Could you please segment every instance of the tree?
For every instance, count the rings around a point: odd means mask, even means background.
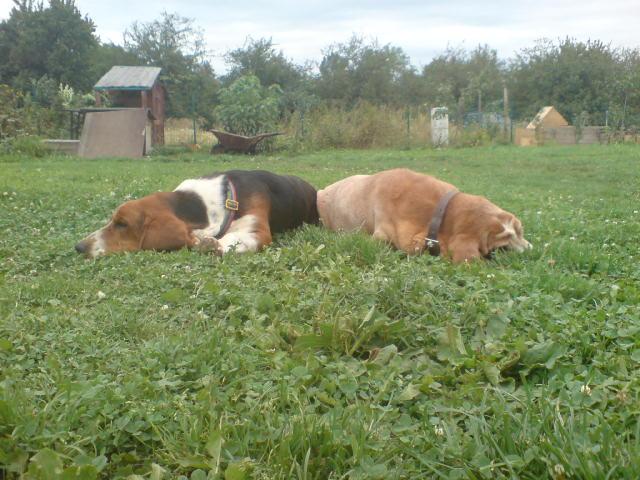
[[[404,72],[403,72],[397,82],[398,86],[400,100],[403,105],[412,106],[419,106],[424,104],[428,97],[428,92],[426,83],[421,75],[413,68],[409,68]]]
[[[424,68],[422,73],[426,84],[428,101],[433,104],[447,106],[452,111],[466,107],[475,110],[484,110],[483,105],[499,101],[502,97],[502,89],[504,74],[504,66],[497,56],[497,52],[486,45],[480,45],[470,52],[462,48],[456,48],[448,47],[445,52],[437,57]]]
[[[160,19],[147,23],[134,22],[124,35],[124,44],[126,49],[137,56],[143,64],[157,66],[162,68],[161,78],[166,86],[168,94],[168,115],[185,116],[195,113],[201,116],[210,117],[218,84],[213,70],[210,65],[202,31],[195,26],[193,20],[174,13],[162,12]]]
[[[399,81],[409,68],[409,59],[400,47],[394,47],[390,45],[380,46],[375,42],[363,47],[359,53],[359,61],[355,70],[355,78],[356,84],[359,88],[358,97],[373,103],[398,104],[400,99]]]
[[[320,72],[317,84],[318,92],[321,97],[328,100],[336,100],[348,104],[353,104],[358,100],[365,100],[375,104],[397,104],[402,102],[402,94],[399,89],[400,80],[410,69],[408,57],[401,48],[388,45],[380,46],[376,41],[366,44],[362,38],[353,36],[348,43],[332,45],[325,52],[319,68]]]
[[[505,73],[504,62],[499,60],[495,49],[491,49],[488,45],[480,45],[472,51],[468,62],[469,82],[465,91],[470,105],[473,104],[473,100],[477,100],[477,111],[483,111],[485,105],[492,105],[495,111],[495,104],[502,102]]]
[[[277,84],[283,91],[295,89],[304,76],[304,69],[296,65],[285,57],[282,52],[276,50],[271,39],[262,39],[254,40],[249,38],[243,47],[228,52],[225,56],[225,60],[229,67],[229,71],[225,79],[228,84],[242,76],[253,75],[258,78],[261,84],[266,87]]]
[[[146,23],[135,22],[124,32],[124,47],[134,53],[146,64],[160,66],[170,72],[174,69],[179,70],[192,65],[202,63],[208,59],[202,30],[194,26],[193,19],[182,17],[176,13],[169,13],[164,11],[159,19]]]
[[[94,83],[98,81],[100,77],[110,70],[114,66],[118,65],[125,66],[141,66],[146,63],[133,52],[126,49],[123,46],[112,43],[102,43],[95,50],[92,63],[92,68]]]
[[[32,79],[38,79],[46,75],[58,83],[68,84],[77,90],[86,91],[93,87],[91,69],[92,55],[98,45],[93,22],[79,11],[73,0],[49,0],[49,4],[46,8],[42,3],[36,4],[29,0],[14,0],[15,5],[11,10],[9,18],[0,23],[0,82],[8,83],[23,90],[27,90]]]
[[[277,84],[267,88],[261,85],[259,79],[251,74],[239,78],[228,86],[220,90],[219,97],[220,103],[216,109],[216,113],[225,130],[230,132],[249,136],[268,131],[274,130],[278,116],[278,106],[280,90]]]
[[[613,92],[611,102],[609,106],[611,125],[615,127],[624,127],[627,125],[640,125],[640,48],[633,49],[624,49],[618,53],[618,70],[616,73],[614,83],[612,84]]]
[[[193,66],[188,76],[185,77],[181,84],[182,88],[177,88],[178,84],[174,85],[173,93],[170,92],[172,103],[174,107],[172,114],[180,116],[191,116],[195,115],[204,119],[204,123],[206,127],[211,127],[215,118],[214,111],[217,102],[220,85],[211,66],[207,61]]]
[[[588,115],[594,124],[603,124],[605,113],[612,103],[616,103],[615,94],[616,76],[620,69],[619,53],[607,45],[599,41],[581,42],[567,38],[556,43],[550,40],[540,40],[533,48],[526,48],[519,52],[511,66],[510,80],[512,104],[518,116],[524,118],[532,117],[542,106],[552,105],[571,122]]]
[[[229,84],[242,76],[253,75],[258,78],[262,86],[267,87],[277,85],[282,92],[280,96],[280,115],[306,110],[317,101],[313,91],[313,86],[309,72],[311,67],[297,65],[285,57],[281,51],[277,51],[271,39],[260,39],[256,40],[249,38],[243,47],[228,52],[224,57],[229,67],[229,72],[225,77],[225,83]]]

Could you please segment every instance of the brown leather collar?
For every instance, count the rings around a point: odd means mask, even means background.
[[[436,256],[440,255],[440,245],[438,239],[438,234],[445,215],[447,207],[451,199],[461,192],[455,190],[451,190],[442,197],[437,205],[431,220],[427,237],[425,243],[427,249],[432,256]]]

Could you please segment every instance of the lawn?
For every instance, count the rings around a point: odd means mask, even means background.
[[[141,160],[0,157],[0,479],[257,479],[582,478],[639,478],[640,467],[640,146],[578,146],[529,149],[506,147],[468,149],[392,151],[332,151],[296,156],[218,156],[190,154]],[[408,257],[366,237],[334,233],[312,226],[281,236],[263,253],[218,258],[190,251],[124,254],[88,261],[73,252],[74,243],[100,226],[122,200],[176,187],[185,178],[235,167],[298,174],[319,188],[346,176],[400,166],[431,173],[471,193],[482,194],[520,217],[534,249],[526,254],[501,254],[493,261],[456,266],[432,256]]]

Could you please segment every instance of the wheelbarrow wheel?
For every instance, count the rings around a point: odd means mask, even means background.
[[[219,143],[212,145],[212,147],[210,153],[213,154],[222,154],[226,151],[224,146]]]

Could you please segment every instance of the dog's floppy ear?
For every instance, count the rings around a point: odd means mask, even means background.
[[[507,246],[514,231],[510,219],[506,217],[494,216],[487,224],[486,229],[482,232],[480,246],[481,255],[486,256],[496,249]]]
[[[140,249],[145,250],[150,250],[165,251],[176,250],[185,247],[192,247],[194,243],[192,235],[187,225],[175,216],[168,213],[164,213],[154,216],[147,216],[144,220],[143,232],[140,241]]]

